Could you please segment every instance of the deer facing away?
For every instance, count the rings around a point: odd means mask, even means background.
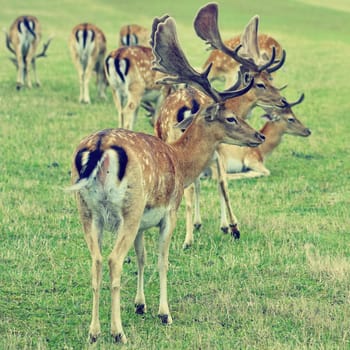
[[[106,99],[105,91],[107,86],[107,81],[104,70],[104,60],[106,52],[106,39],[104,34],[101,29],[94,25],[89,23],[83,23],[75,26],[70,33],[69,46],[73,62],[77,70],[79,78],[80,88],[79,102],[84,103],[90,103],[89,82],[94,71],[96,72],[96,79],[99,98]]]
[[[16,87],[18,91],[20,89],[27,84],[28,89],[32,87],[31,73],[33,73],[36,87],[41,85],[36,72],[36,59],[42,57],[46,57],[46,52],[52,39],[51,37],[44,45],[42,52],[38,54],[36,52],[41,39],[42,33],[40,22],[38,20],[35,16],[26,15],[16,18],[10,27],[9,33],[5,32],[6,38],[6,46],[11,53],[15,55],[15,58],[11,58],[17,69],[17,78]]]
[[[176,223],[176,213],[182,197],[184,187],[190,185],[211,160],[219,143],[223,142],[241,145],[257,146],[263,142],[264,137],[225,108],[222,102],[226,98],[244,93],[251,87],[251,83],[242,89],[219,93],[211,87],[207,77],[207,72],[199,74],[189,65],[178,42],[174,20],[167,16],[154,20],[152,35],[152,45],[156,58],[155,67],[168,75],[177,76],[168,79],[184,83],[193,84],[205,92],[215,96],[214,103],[206,108],[188,124],[188,119],[178,127],[187,129],[179,140],[172,144],[168,144],[154,136],[123,129],[108,129],[93,134],[83,139],[75,151],[72,167],[72,190],[76,192],[77,201],[86,241],[92,257],[92,284],[93,296],[92,319],[89,332],[91,342],[96,341],[100,333],[99,310],[99,300],[102,264],[101,245],[103,228],[117,232],[115,244],[108,259],[110,273],[112,301],[111,332],[115,341],[126,343],[120,315],[120,291],[123,260],[133,244],[136,252],[138,267],[137,291],[135,300],[136,312],[142,314],[147,310],[144,293],[143,274],[146,254],[144,244],[144,231],[153,226],[159,227],[159,256],[160,292],[159,313],[162,323],[168,324],[172,322],[167,299],[167,271],[170,240]]]

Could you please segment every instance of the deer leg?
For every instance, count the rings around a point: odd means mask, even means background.
[[[87,208],[81,210],[81,214],[83,221],[83,226],[85,235],[85,239],[91,255],[92,261],[91,273],[92,277],[93,304],[92,309],[92,317],[89,332],[90,343],[96,342],[100,334],[99,309],[99,304],[100,288],[102,276],[102,264],[101,247],[102,231],[103,229],[100,223],[100,220],[91,218],[91,216],[85,215]],[[83,203],[81,206],[83,207]]]
[[[109,264],[111,287],[111,299],[112,303],[111,308],[111,334],[116,342],[126,343],[127,340],[122,327],[120,308],[120,300],[121,278],[122,269],[124,260],[136,237],[139,227],[140,220],[135,220],[135,218],[141,218],[142,212],[140,205],[135,204],[133,211],[129,211],[129,213],[125,214],[118,230],[116,242],[108,260]]]
[[[17,51],[16,49],[17,68],[17,76],[16,89],[19,90],[24,86],[25,67],[24,62],[24,58],[22,54],[21,48],[20,47]]]
[[[230,228],[231,234],[234,238],[239,239],[240,233],[238,227],[238,223],[237,219],[234,214],[230,203],[229,194],[227,186],[227,182],[225,174],[225,171],[219,156],[217,156],[215,160],[216,161],[218,180],[218,184],[220,196],[221,208],[221,230],[226,234]],[[230,221],[228,226],[227,224],[227,219],[225,210],[227,210],[229,217]]]
[[[104,57],[102,56],[98,58],[98,62],[101,62],[96,65],[97,89],[99,98],[103,99],[104,101],[106,98],[106,93],[105,93],[107,85],[106,80],[104,69]]]
[[[200,212],[200,178],[198,177],[194,182],[194,186],[195,192],[194,196],[195,204],[194,209],[195,207],[194,225],[195,229],[199,230],[201,228],[202,224],[202,222]]]
[[[176,224],[176,212],[177,211],[173,210],[163,219],[160,227],[159,246],[159,257],[158,262],[160,281],[160,301],[159,306],[158,315],[161,320],[163,324],[172,324],[172,318],[170,314],[167,297],[167,280],[168,260],[170,243],[172,234]]]
[[[140,106],[142,97],[144,94],[145,90],[143,85],[144,84],[134,83],[129,86],[128,93],[127,102],[124,107],[123,110],[124,126],[127,129],[133,130],[136,122],[137,114],[138,110]]]
[[[38,87],[42,86],[41,85],[40,80],[39,81],[36,69],[36,62],[35,58],[33,58],[31,63],[32,65],[32,69],[34,77],[35,82],[35,86]]]
[[[112,96],[117,110],[118,118],[118,127],[120,128],[124,127],[125,122],[124,120],[124,116],[122,112],[121,96],[119,94],[117,90],[112,89]]]
[[[32,45],[31,45],[25,58],[25,62],[24,66],[26,77],[26,81],[28,88],[32,88],[31,73],[32,63],[35,52],[35,47]]]
[[[90,57],[84,71],[83,88],[83,103],[90,104],[89,85],[93,69],[94,64],[91,58],[92,57]]]
[[[189,187],[185,188],[184,192],[184,196],[186,205],[186,235],[185,240],[183,244],[183,249],[185,249],[191,246],[193,242],[193,214],[194,192],[194,186],[192,183]]]
[[[144,236],[143,231],[139,231],[134,242],[134,246],[137,258],[138,266],[138,276],[137,291],[135,301],[135,312],[138,314],[144,314],[147,308],[146,307],[144,291],[144,268],[146,257],[146,252],[144,242]]]

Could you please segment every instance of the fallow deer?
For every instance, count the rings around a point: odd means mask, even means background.
[[[72,185],[70,189],[76,192],[77,201],[86,241],[92,257],[92,279],[93,297],[92,320],[90,327],[90,341],[95,342],[100,333],[99,310],[99,297],[102,274],[102,233],[104,228],[117,232],[116,241],[108,260],[110,272],[112,301],[111,332],[115,341],[126,343],[126,338],[122,325],[120,311],[120,292],[123,261],[133,243],[137,255],[138,271],[137,291],[135,301],[137,313],[142,314],[146,311],[143,277],[144,266],[146,255],[144,244],[144,231],[153,226],[159,227],[159,252],[160,296],[159,315],[163,324],[168,324],[172,322],[167,299],[167,271],[170,240],[176,223],[176,215],[182,196],[184,188],[190,185],[211,160],[218,145],[223,142],[241,145],[257,146],[262,143],[264,137],[239,118],[225,108],[223,103],[225,99],[242,94],[251,87],[252,81],[239,90],[219,92],[212,87],[207,78],[208,70],[200,74],[190,66],[178,42],[175,21],[167,15],[154,20],[152,31],[152,45],[155,56],[154,68],[171,77],[166,78],[164,82],[185,83],[194,85],[213,99],[213,103],[195,117],[186,119],[179,127],[185,128],[190,124],[179,140],[172,144],[168,144],[154,136],[123,129],[109,129],[92,134],[81,141],[74,154],[72,169]]]
[[[28,88],[32,88],[31,69],[33,73],[36,87],[41,85],[36,72],[36,58],[45,57],[52,38],[49,38],[47,42],[43,46],[42,52],[38,54],[36,52],[41,39],[42,33],[40,22],[38,20],[35,16],[26,15],[26,16],[17,17],[10,27],[9,34],[5,30],[6,41],[6,45],[9,51],[15,55],[15,58],[10,58],[15,65],[17,70],[17,81],[16,86],[17,90],[21,89],[26,84]]]
[[[205,67],[211,63],[212,63],[212,70],[211,68],[209,79],[212,80],[216,79],[225,81],[225,86],[229,87],[232,83],[240,63],[237,61],[232,59],[232,57],[217,49],[213,49],[204,65]],[[276,61],[278,60],[280,65],[282,65],[285,59],[284,52],[279,42],[268,34],[264,34],[260,33],[258,37],[259,56],[267,58],[271,56],[274,47],[276,51]],[[228,40],[224,41],[225,46],[231,49],[238,47],[241,43],[241,36],[236,36]],[[267,72],[272,73],[279,69],[278,65],[274,67],[265,69]]]
[[[233,145],[219,145],[217,150],[223,163],[228,179],[237,179],[250,178],[270,175],[270,171],[265,167],[264,162],[266,158],[276,149],[281,142],[284,135],[287,134],[298,136],[307,137],[311,135],[311,131],[303,125],[301,121],[296,117],[291,108],[303,101],[305,95],[301,95],[298,101],[291,103],[285,102],[285,107],[282,109],[273,109],[268,113],[262,116],[268,119],[260,131],[266,138],[264,143],[258,147],[254,148],[244,147],[237,147]]]
[[[135,125],[138,111],[142,103],[149,102],[156,106],[159,104],[163,97],[165,88],[155,82],[162,77],[161,73],[152,70],[152,62],[154,58],[151,47],[139,46],[131,46],[129,47],[121,47],[111,52],[107,57],[105,61],[105,68],[110,87],[111,87],[114,101],[117,109],[119,121],[118,127],[133,130]]]
[[[230,50],[222,43],[217,24],[218,10],[216,4],[208,4],[199,11],[194,22],[194,26],[198,36],[228,53],[231,57],[240,61],[242,71],[247,71],[254,79],[253,87],[245,94],[237,98],[225,100],[225,107],[241,117],[246,118],[255,106],[266,108],[278,107],[282,109],[286,102],[278,89],[274,87],[270,80],[270,73],[265,70],[282,66],[274,61],[275,53],[273,49],[271,58],[267,60],[261,58],[257,44],[257,18],[255,17],[249,22],[242,34],[242,42],[244,42],[244,52],[250,53],[252,57],[247,56],[241,57],[237,51]],[[181,136],[181,131],[173,128],[174,124],[184,118],[187,113],[195,113],[203,106],[211,102],[208,97],[190,88],[176,91],[168,96],[163,102],[159,112],[155,127],[155,134],[166,142],[172,142]],[[194,185],[185,190],[186,212],[186,235],[184,249],[193,243],[193,226],[198,229],[201,225],[201,220],[199,206],[199,196],[200,180],[196,179]],[[229,213],[229,223],[225,215],[221,215],[220,229],[225,233],[230,230],[233,237],[239,238],[240,234],[237,221],[231,207],[224,170],[220,161],[220,157],[216,155],[214,159],[217,173],[222,175],[218,177],[218,185],[221,198],[225,200],[225,207],[220,210]],[[195,212],[193,224],[193,208]],[[244,73],[242,77],[248,77]]]
[[[120,28],[119,39],[119,46],[133,46],[137,45],[144,46],[148,46],[150,45],[149,40],[150,42],[150,33],[149,29],[146,28],[137,24],[127,24],[129,25],[124,25]]]
[[[104,69],[104,60],[106,52],[106,39],[103,31],[93,24],[87,23],[83,23],[75,26],[70,33],[69,46],[73,62],[77,70],[79,78],[80,88],[79,102],[90,104],[89,82],[94,70],[96,73],[96,79],[98,94],[99,98],[106,99],[105,91],[107,86],[107,81]]]

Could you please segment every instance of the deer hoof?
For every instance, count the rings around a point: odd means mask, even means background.
[[[201,223],[196,223],[195,225],[194,223],[194,227],[196,230],[200,230],[200,229],[202,225]]]
[[[90,344],[96,343],[98,339],[100,334],[95,334],[97,335],[90,334],[89,336],[89,340]]]
[[[240,237],[240,230],[239,232],[238,228],[236,224],[234,225],[230,225],[231,232],[231,236],[235,239],[239,239]]]
[[[135,313],[141,315],[142,315],[146,313],[146,305],[144,304],[135,304]]]
[[[166,314],[162,314],[164,315],[158,315],[158,316],[160,319],[162,323],[162,324],[167,325],[171,324],[172,323],[172,319],[170,315]]]
[[[114,335],[112,333],[113,340],[114,338],[115,343],[120,343],[125,344],[127,342],[127,338],[126,337],[123,333],[121,333]]]
[[[222,227],[221,226],[221,231],[225,234],[229,233],[228,232],[228,227],[226,226]]]

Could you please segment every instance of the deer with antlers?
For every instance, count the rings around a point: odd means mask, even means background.
[[[219,145],[217,150],[221,160],[225,169],[227,179],[231,180],[251,178],[265,176],[269,176],[270,172],[264,164],[265,159],[276,149],[281,142],[284,135],[287,134],[296,136],[307,137],[311,135],[310,129],[306,128],[300,120],[295,115],[292,110],[292,107],[302,102],[304,98],[303,93],[300,98],[295,102],[291,103],[285,102],[284,108],[280,109],[270,108],[272,109],[261,117],[268,119],[265,125],[261,128],[260,132],[265,135],[265,143],[256,148],[242,147],[237,147],[233,145]]]
[[[92,319],[90,327],[90,341],[95,342],[100,333],[99,310],[99,297],[102,274],[102,233],[104,228],[117,232],[116,241],[108,260],[110,272],[112,301],[111,332],[115,341],[125,343],[126,339],[122,325],[120,313],[120,292],[123,261],[133,244],[136,252],[138,267],[138,278],[135,302],[137,313],[143,314],[146,310],[143,275],[146,254],[144,244],[144,231],[153,226],[159,227],[159,249],[160,301],[158,314],[163,324],[168,324],[172,322],[167,299],[167,270],[170,240],[176,223],[176,215],[183,193],[184,188],[190,185],[210,162],[217,147],[221,142],[239,145],[257,146],[263,142],[264,136],[253,129],[245,122],[224,107],[225,100],[245,93],[252,87],[253,80],[248,81],[242,88],[220,92],[212,87],[207,77],[209,69],[200,74],[190,66],[178,42],[175,21],[168,15],[155,19],[152,28],[152,46],[155,57],[154,68],[169,77],[164,78],[163,83],[187,83],[193,85],[212,98],[213,102],[201,110],[197,116],[188,118],[177,126],[182,129],[186,129],[181,138],[172,144],[168,144],[154,136],[123,129],[109,129],[92,134],[81,141],[74,154],[72,169],[72,185],[70,189],[76,192],[77,201],[86,241],[92,257],[92,282],[93,296]]]
[[[98,95],[101,99],[106,99],[105,91],[108,84],[104,69],[104,60],[106,52],[106,39],[103,31],[93,24],[87,23],[77,24],[72,30],[69,41],[69,46],[73,62],[79,75],[80,89],[79,102],[90,104],[89,82],[94,71],[96,72],[96,79]]]
[[[257,42],[258,19],[257,15],[251,19],[242,34],[242,47],[232,50],[226,47],[221,39],[218,27],[218,9],[216,4],[209,4],[200,9],[194,21],[194,27],[198,36],[214,47],[229,54],[232,60],[236,59],[240,64],[241,75],[246,79],[250,76],[254,77],[253,87],[245,94],[237,98],[225,100],[225,107],[243,118],[247,118],[254,107],[259,106],[267,109],[274,108],[283,109],[287,102],[280,94],[280,90],[272,85],[270,73],[267,69],[275,70],[281,67],[281,61],[276,62],[274,48],[269,59],[262,59]],[[155,126],[155,134],[166,142],[171,142],[181,137],[181,130],[172,128],[175,123],[185,118],[186,114],[198,112],[201,106],[210,103],[210,98],[191,88],[177,90],[168,96],[162,104]],[[230,202],[224,167],[217,153],[214,158],[214,167],[218,175],[218,185],[221,201],[221,230],[226,233],[230,230],[232,236],[236,238],[240,237],[237,219],[232,210]],[[185,190],[186,210],[186,236],[183,247],[187,249],[193,242],[193,228],[201,228],[201,221],[199,203],[200,180],[196,179],[194,185]],[[209,76],[212,64],[208,64]],[[226,210],[229,216],[227,221]],[[195,214],[193,220],[193,209]],[[244,55],[240,56],[242,51]]]
[[[6,45],[9,51],[15,55],[15,58],[11,58],[11,60],[15,65],[17,69],[17,80],[16,87],[18,91],[20,89],[26,84],[28,88],[32,88],[31,73],[32,69],[36,86],[40,86],[41,85],[36,72],[36,59],[46,56],[46,52],[52,39],[51,37],[43,46],[42,53],[36,54],[37,49],[41,39],[42,32],[40,23],[36,17],[27,15],[16,18],[10,27],[9,34],[5,30],[6,41]]]
[[[225,80],[225,86],[228,87],[232,85],[235,75],[239,67],[240,63],[222,51],[214,48],[211,52],[204,65],[204,67],[212,63],[212,68],[209,77],[210,80]],[[272,54],[272,51],[275,50],[275,57],[276,65],[267,68],[266,71],[271,74],[280,68],[284,64],[285,58],[285,52],[278,41],[269,35],[261,33],[257,38],[257,45],[259,48],[259,52],[255,52],[254,55],[260,58],[261,61],[267,61]],[[245,40],[242,40],[243,35],[241,36],[236,36],[228,40],[224,41],[224,45],[231,49],[238,47]]]
[[[127,129],[133,130],[136,122],[138,111],[141,106],[152,106],[152,114],[156,110],[166,94],[168,90],[163,86],[156,83],[164,74],[152,70],[152,62],[154,58],[151,47],[139,46],[131,46],[129,47],[121,47],[111,52],[107,57],[105,61],[105,68],[109,84],[112,90],[113,97],[118,113],[119,122],[118,126]]]
[[[150,37],[150,33],[149,29],[137,24],[127,24],[129,25],[124,25],[120,28],[119,37],[119,46],[133,46],[137,45],[144,46],[149,46]]]

